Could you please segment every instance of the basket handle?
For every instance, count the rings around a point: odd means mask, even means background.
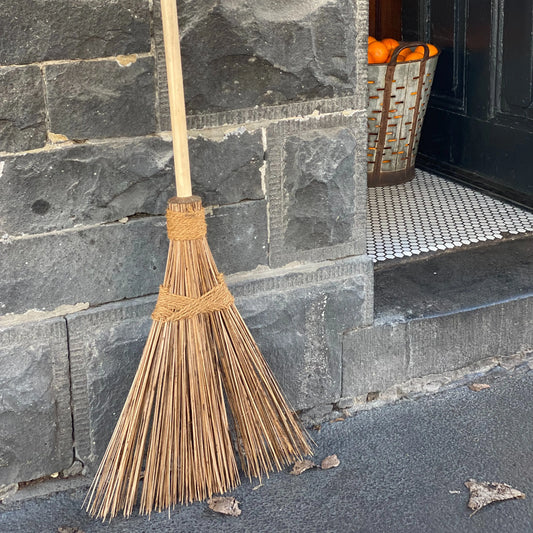
[[[398,56],[401,51],[407,48],[411,48],[417,46],[423,46],[424,50],[424,55],[421,61],[427,61],[430,53],[429,48],[426,43],[416,41],[414,42],[408,42],[401,44],[394,50],[392,55],[389,64],[396,65]]]

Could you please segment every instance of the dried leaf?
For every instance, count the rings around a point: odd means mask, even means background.
[[[334,454],[327,457],[322,461],[321,465],[321,469],[325,470],[328,469],[334,468],[338,466],[339,466],[340,462],[336,454]]]
[[[293,468],[290,473],[290,474],[295,475],[299,475],[306,471],[307,470],[312,468],[316,468],[317,466],[315,463],[307,459],[303,459],[305,460],[295,462]]]
[[[207,501],[209,508],[215,512],[231,516],[239,516],[242,512],[238,505],[240,504],[235,498],[231,497],[213,497]]]
[[[508,484],[492,482],[478,482],[471,478],[469,481],[465,482],[465,486],[470,490],[470,499],[468,503],[468,507],[476,512],[483,507],[496,501],[501,501],[518,498],[522,499],[525,498],[525,494],[513,488]]]
[[[470,390],[477,392],[481,391],[482,390],[490,388],[490,385],[481,383],[473,383],[468,386]]]
[[[332,422],[342,422],[346,420],[346,418],[344,417],[337,417],[339,418],[335,418]]]

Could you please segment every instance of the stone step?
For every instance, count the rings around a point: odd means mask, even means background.
[[[343,397],[354,397],[382,390],[411,379],[460,369],[491,357],[499,357],[529,350],[533,347],[533,240],[531,236],[505,240],[488,245],[461,249],[413,261],[385,264],[375,269],[375,317],[373,326],[357,329],[345,334],[343,344]]]
[[[408,319],[437,316],[485,306],[533,295],[533,235],[523,237],[497,241],[492,241],[488,244],[455,249],[443,253],[396,263],[386,262],[376,265],[374,278],[375,284],[374,308],[376,321],[382,322],[389,317],[396,316]]]

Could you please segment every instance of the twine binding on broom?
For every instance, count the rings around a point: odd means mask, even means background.
[[[218,283],[211,290],[196,298],[171,293],[169,287],[161,285],[156,306],[151,316],[153,320],[165,322],[186,319],[199,314],[227,309],[234,303],[234,299],[226,284],[222,273],[218,273],[216,277]],[[166,210],[168,240],[179,241],[190,241],[205,238],[207,231],[204,207],[192,211],[180,212],[170,209]]]
[[[223,274],[219,273],[217,276],[218,284],[198,298],[194,298],[170,293],[169,288],[162,285],[161,284],[157,303],[152,315],[152,319],[165,322],[170,321],[178,321],[183,319],[190,318],[198,314],[224,310],[229,308],[233,304],[234,299],[225,283]]]
[[[169,209],[166,210],[167,226],[167,231],[169,240],[178,240],[182,241],[189,240],[196,240],[205,237],[207,232],[207,227],[205,219],[205,212],[204,207],[194,211],[179,212]]]

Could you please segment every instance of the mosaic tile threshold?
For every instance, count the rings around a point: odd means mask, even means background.
[[[367,254],[376,262],[440,251],[482,242],[502,239],[506,236],[523,234],[533,231],[533,214],[525,210],[459,184],[417,169],[415,178],[410,182],[396,186],[368,188]]]

